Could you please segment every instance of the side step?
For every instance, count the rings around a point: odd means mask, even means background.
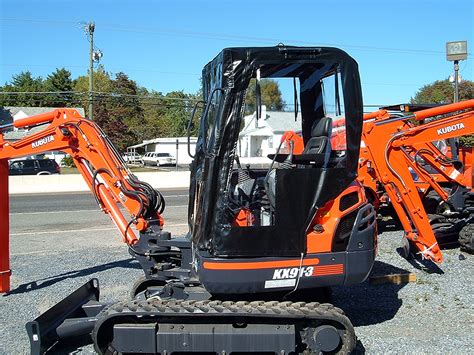
[[[99,285],[98,280],[94,278],[82,286],[41,315],[34,320],[27,323],[26,328],[30,341],[31,354],[34,355],[42,354],[46,351],[58,341],[65,338],[90,334],[95,324],[96,319],[94,318],[105,306],[97,302],[99,301]]]

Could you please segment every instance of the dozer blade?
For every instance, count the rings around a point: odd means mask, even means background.
[[[26,328],[30,340],[31,354],[42,354],[52,346],[59,340],[67,337],[85,335],[90,334],[95,323],[93,316],[97,315],[104,306],[98,303],[99,297],[99,285],[98,280],[94,278],[82,286],[38,317],[34,320],[27,323]]]

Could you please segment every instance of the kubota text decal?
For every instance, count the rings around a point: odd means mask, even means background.
[[[53,135],[49,135],[36,141],[32,143],[32,148],[36,148],[51,142],[54,141],[54,137]]]
[[[440,135],[445,134],[461,129],[465,128],[464,124],[462,123],[458,123],[456,124],[438,129],[437,130],[437,134]]]

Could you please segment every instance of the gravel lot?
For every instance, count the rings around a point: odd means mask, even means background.
[[[400,244],[402,232],[385,230],[380,236],[378,258],[373,270],[376,275],[409,271],[417,273],[417,282],[403,285],[383,285],[373,286],[366,283],[352,287],[344,288],[340,287],[333,290],[333,302],[347,313],[355,326],[359,341],[357,352],[378,353],[463,353],[474,353],[474,298],[473,294],[474,256],[466,255],[461,261],[459,248],[444,251],[445,260],[439,269],[420,270],[398,255],[396,249]],[[100,280],[102,293],[101,298],[107,300],[126,300],[130,286],[141,273],[136,263],[129,258],[125,247],[118,239],[108,220],[104,217],[102,222],[94,226],[95,231],[82,230],[77,226],[74,232],[50,234],[29,234],[15,233],[15,224],[12,231],[12,268],[14,272],[12,279],[12,292],[0,298],[0,354],[21,354],[29,352],[29,345],[24,326],[25,322],[31,320],[91,278],[96,277]],[[93,353],[92,346],[82,347],[79,353]],[[172,231],[178,234],[184,231],[183,227],[176,228]],[[56,353],[68,353],[68,349],[61,348]]]
[[[444,263],[438,267],[429,267],[425,270],[421,270],[402,258],[395,250],[401,244],[402,231],[385,231],[379,237],[379,250],[377,260],[371,275],[407,272],[417,273],[417,282],[399,285],[371,285],[367,282],[348,288],[336,288],[333,293],[333,303],[343,309],[354,324],[359,341],[358,348],[359,352],[375,353],[460,354],[474,354],[474,291],[473,287],[474,277],[474,255],[460,253],[459,248],[444,251]]]

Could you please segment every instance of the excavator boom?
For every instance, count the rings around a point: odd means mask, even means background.
[[[12,143],[5,141],[0,130],[0,187],[3,196],[8,196],[8,159],[38,154],[49,151],[62,151],[71,155],[77,168],[95,197],[102,211],[108,214],[120,232],[124,242],[131,246],[135,245],[138,239],[134,230],[142,231],[147,228],[151,220],[156,220],[161,227],[164,222],[160,214],[164,206],[162,196],[149,185],[138,180],[125,165],[120,156],[101,129],[92,121],[82,117],[75,109],[57,109],[50,112],[13,121],[12,125],[17,128],[22,128],[48,124],[43,130]],[[0,292],[8,292],[10,273],[9,256],[8,199],[4,198],[0,203]],[[125,216],[118,206],[123,206],[130,216]]]

